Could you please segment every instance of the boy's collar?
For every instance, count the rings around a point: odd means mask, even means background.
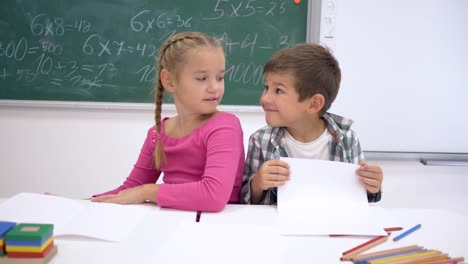
[[[334,139],[337,144],[341,143],[346,134],[350,129],[353,122],[352,120],[338,115],[326,112],[322,117],[326,123],[326,127],[330,134]],[[283,145],[282,140],[284,137],[286,131],[286,127],[272,127],[272,134],[275,136],[271,138],[271,143],[277,148]]]

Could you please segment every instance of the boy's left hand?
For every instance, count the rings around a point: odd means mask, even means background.
[[[380,166],[374,165],[368,165],[366,162],[362,161],[359,163],[360,167],[356,172],[356,173],[359,177],[360,180],[366,189],[368,193],[378,193],[381,189],[381,187],[383,179],[383,174],[382,170]]]

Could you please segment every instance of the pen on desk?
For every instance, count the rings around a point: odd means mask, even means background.
[[[416,225],[404,232],[393,238],[393,241],[397,241],[403,238],[417,230],[421,227],[421,224],[418,224]]]

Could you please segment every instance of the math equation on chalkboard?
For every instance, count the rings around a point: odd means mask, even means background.
[[[162,1],[87,0],[79,1],[65,1],[53,0],[41,3],[31,0],[19,1],[5,0],[0,9],[0,99],[120,102],[153,102],[154,84],[157,78],[156,63],[160,45],[169,37],[182,31],[200,31],[221,39],[226,55],[226,90],[223,104],[240,105],[258,105],[258,98],[263,88],[263,65],[275,51],[306,40],[307,2],[299,5],[287,0],[242,0],[184,1],[180,0]]]

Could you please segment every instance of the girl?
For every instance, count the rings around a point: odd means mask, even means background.
[[[138,159],[126,181],[119,188],[93,196],[92,201],[125,204],[136,204],[148,201],[155,203],[162,207],[196,211],[221,211],[227,203],[238,203],[240,194],[244,161],[243,134],[239,119],[234,115],[217,110],[224,92],[225,56],[219,41],[205,34],[197,32],[183,32],[175,35],[166,41],[160,49],[158,63],[158,77],[156,92],[155,126],[149,129]],[[161,119],[161,110],[164,90],[172,94],[177,113],[175,117]],[[155,184],[162,172],[164,173],[163,184]]]

